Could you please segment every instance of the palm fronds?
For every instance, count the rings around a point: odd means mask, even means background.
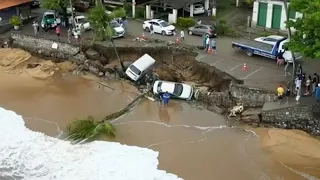
[[[70,124],[68,125],[67,129],[69,133],[66,139],[68,139],[74,141],[79,141],[83,142],[88,140],[89,141],[94,139],[102,135],[104,135],[110,137],[115,137],[116,135],[116,130],[113,125],[109,120],[115,119],[123,115],[131,110],[134,106],[138,100],[144,97],[146,93],[143,93],[137,97],[124,108],[117,112],[109,115],[105,117],[102,121],[95,121],[95,119],[91,116],[89,116],[85,119],[79,119],[74,121]]]

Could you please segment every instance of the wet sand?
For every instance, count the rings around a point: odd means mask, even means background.
[[[160,163],[159,168],[178,175],[187,180],[200,180],[215,179],[233,180],[282,179],[299,180],[304,178],[282,165],[279,161],[288,166],[311,175],[319,177],[317,171],[320,166],[318,163],[320,158],[318,154],[320,146],[318,141],[304,135],[297,135],[292,139],[290,134],[283,134],[281,129],[277,134],[273,129],[256,129],[260,138],[256,137],[253,133],[244,131],[240,128],[230,128],[226,127],[224,119],[219,115],[181,101],[171,101],[168,108],[161,107],[158,103],[147,100],[143,100],[133,111],[113,122],[117,129],[117,137],[113,140],[125,144],[147,147],[160,152],[159,159]],[[120,109],[130,102],[137,95],[135,88],[123,82],[109,82],[108,84],[117,90],[113,90],[100,86],[87,78],[68,75],[57,78],[49,78],[45,80],[38,80],[29,75],[0,73],[0,106],[15,111],[23,116],[28,127],[33,130],[43,132],[51,136],[57,136],[74,118],[83,118],[89,115],[99,118]],[[285,140],[284,136],[290,137]],[[304,153],[298,153],[292,150]]]

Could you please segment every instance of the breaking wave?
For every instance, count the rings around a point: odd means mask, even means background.
[[[103,180],[107,179],[118,180],[183,180],[173,174],[157,169],[158,165],[158,153],[149,149],[132,146],[122,145],[118,143],[99,141],[77,145],[71,145],[70,142],[50,137],[42,133],[32,131],[25,127],[24,119],[14,112],[0,108],[0,179],[46,180]]]

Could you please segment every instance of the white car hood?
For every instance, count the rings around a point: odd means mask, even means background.
[[[176,28],[172,25],[162,28],[165,30],[171,30],[171,31],[175,29]]]
[[[124,30],[124,28],[122,27],[114,27],[113,29],[117,32],[123,32]]]

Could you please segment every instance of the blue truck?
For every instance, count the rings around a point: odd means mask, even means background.
[[[284,44],[289,41],[286,37],[283,38],[276,41],[272,44],[261,42],[255,40],[247,39],[241,39],[232,42],[232,47],[246,52],[247,55],[250,56],[256,55],[272,59],[276,59],[277,54],[281,51],[284,50]],[[283,56],[286,62],[287,62],[291,63],[293,59],[290,51],[285,51],[284,55]],[[301,54],[295,53],[294,53],[296,61],[302,58]]]

